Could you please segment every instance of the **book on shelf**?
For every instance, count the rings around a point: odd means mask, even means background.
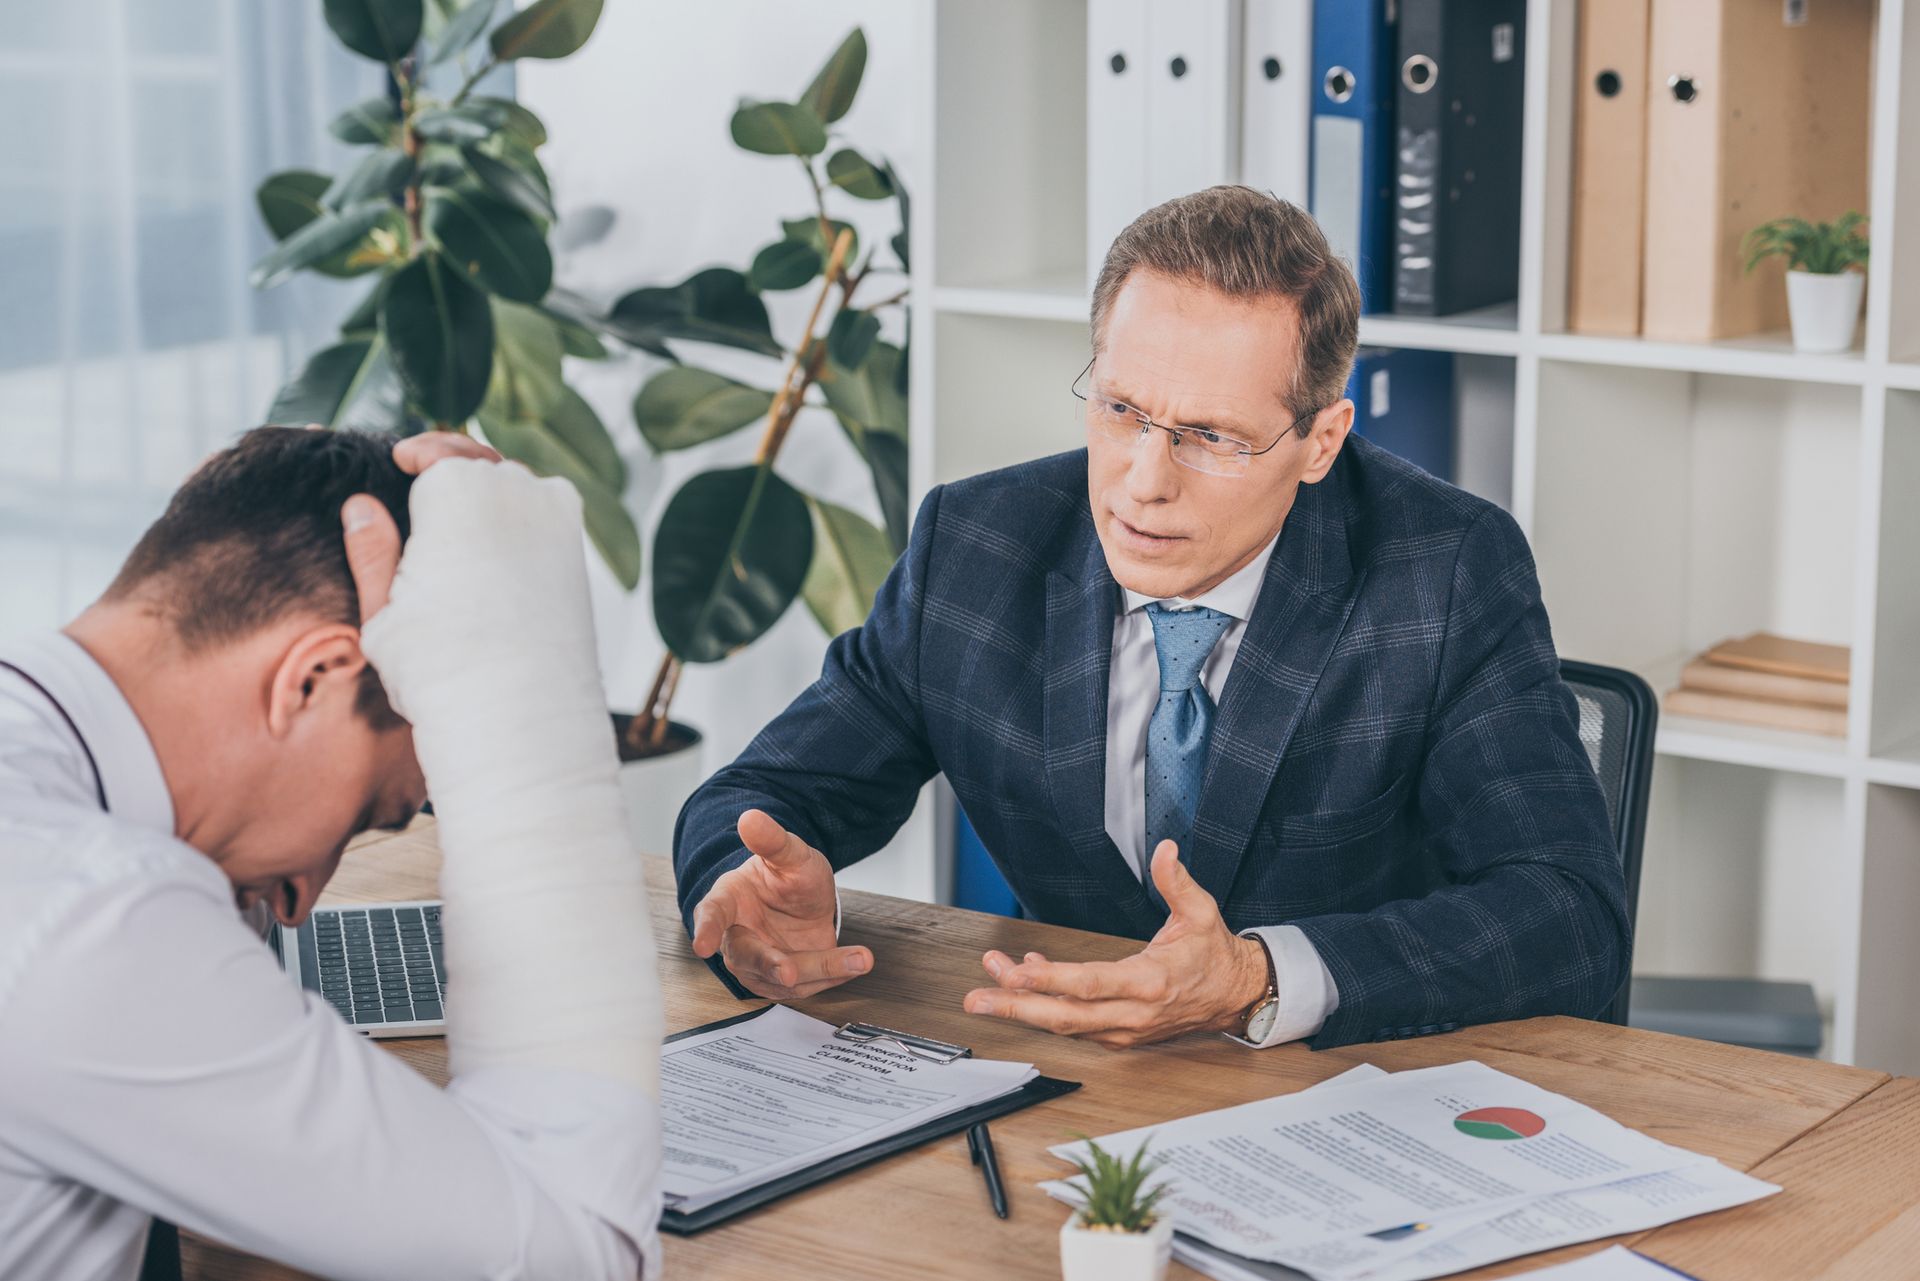
[[[1848,681],[1850,652],[1847,646],[1796,640],[1765,632],[1757,632],[1743,638],[1722,642],[1705,651],[1704,658],[1717,665],[1785,676],[1844,684]]]
[[[1668,715],[1708,718],[1774,729],[1837,737],[1846,736],[1847,709],[1800,703],[1791,703],[1682,687],[1669,691],[1663,708]]]
[[[1681,673],[1680,686],[1686,689],[1791,703],[1808,704],[1844,710],[1849,704],[1849,687],[1845,682],[1799,676],[1721,664],[1702,656],[1686,664]]]

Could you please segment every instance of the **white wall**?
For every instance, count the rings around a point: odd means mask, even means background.
[[[867,71],[855,107],[833,130],[871,159],[890,158],[912,193],[915,177],[913,93],[918,7],[871,0],[731,0],[723,5],[616,0],[583,51],[560,63],[524,62],[519,67],[519,97],[545,120],[552,141],[542,151],[562,214],[596,204],[618,215],[606,239],[560,259],[560,283],[605,301],[639,285],[668,284],[711,264],[745,268],[757,249],[780,235],[779,222],[812,212],[812,195],[796,161],[748,154],[731,144],[727,124],[740,96],[793,101],[847,32],[861,25],[870,47]],[[818,673],[827,638],[798,601],[766,637],[721,665],[688,667],[674,706],[674,715],[703,729],[706,771],[726,763]],[[652,458],[631,423],[631,397],[658,362],[640,355],[607,365],[570,361],[569,376],[617,436],[632,472],[628,506],[640,516],[645,559],[651,564],[653,523],[673,491],[698,470],[748,461],[758,441],[757,428],[691,454]],[[827,412],[803,412],[779,459],[780,474],[804,490],[880,518],[867,470]],[[598,615],[606,680],[614,707],[632,707],[642,698],[663,651],[648,610],[649,579],[629,599],[602,573]],[[899,840],[843,878],[844,883],[923,898],[934,895],[928,804]],[[856,225],[862,245],[883,245],[898,227],[897,205],[829,195],[829,212]],[[742,353],[688,345],[682,353],[693,362],[772,389],[782,372],[777,362]],[[768,296],[776,335],[791,346],[811,304],[811,289]],[[860,297],[882,298],[906,285],[904,279],[874,277]],[[899,342],[902,322],[894,317],[887,336]]]

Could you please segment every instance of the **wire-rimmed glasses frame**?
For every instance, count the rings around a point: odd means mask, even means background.
[[[1171,455],[1175,462],[1204,474],[1238,476],[1246,474],[1251,465],[1251,459],[1269,452],[1288,439],[1299,435],[1299,425],[1317,417],[1317,410],[1297,418],[1268,446],[1256,448],[1250,443],[1206,427],[1170,426],[1158,422],[1125,401],[1113,401],[1126,413],[1112,415],[1136,425],[1127,429],[1136,442],[1156,429],[1166,433],[1171,441]],[[1095,360],[1090,360],[1069,388],[1075,397],[1088,405],[1090,424],[1092,404],[1091,389],[1085,385]],[[1120,441],[1126,438],[1113,432],[1119,421],[1100,424],[1110,439]]]

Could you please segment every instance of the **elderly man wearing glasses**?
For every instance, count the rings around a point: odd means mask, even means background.
[[[1215,187],[1148,210],[1109,250],[1092,298],[1093,359],[1073,387],[1086,406],[1086,448],[933,489],[867,622],[833,641],[821,677],[687,803],[676,838],[679,896],[694,948],[740,996],[804,997],[872,970],[870,950],[841,942],[833,873],[881,847],[907,817],[925,780],[944,773],[1027,915],[1146,941],[1119,963],[990,953],[964,1008],[1118,1048],[1214,1030],[1260,1047],[1308,1037],[1316,1048],[1543,1014],[1597,1015],[1626,980],[1629,940],[1623,880],[1603,798],[1581,745],[1525,538],[1509,515],[1354,437],[1346,386],[1356,346],[1359,295],[1351,274],[1300,208],[1242,187]]]

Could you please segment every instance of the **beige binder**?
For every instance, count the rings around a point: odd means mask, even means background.
[[[1874,4],[1865,0],[1653,0],[1650,26],[1642,331],[1649,338],[1700,342],[1786,326],[1784,263],[1775,257],[1749,276],[1743,271],[1740,240],[1756,224],[1787,215],[1828,221],[1849,209],[1867,209],[1868,124]]]
[[[1579,6],[1575,123],[1569,253],[1568,328],[1573,332],[1629,336],[1640,332],[1643,211],[1647,98],[1647,67],[1650,0],[1587,0]]]

